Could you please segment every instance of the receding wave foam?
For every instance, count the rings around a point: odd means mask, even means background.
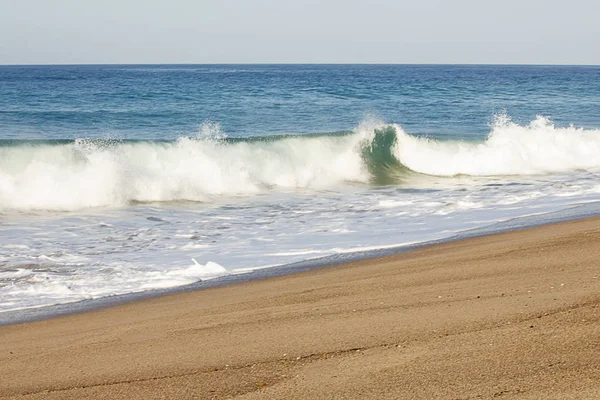
[[[396,182],[395,177],[411,170],[418,173],[438,176],[539,174],[600,167],[600,131],[555,127],[547,118],[539,117],[527,126],[519,125],[502,116],[497,119],[486,141],[442,141],[414,136],[404,132],[400,126],[377,123],[363,123],[352,133],[309,136],[291,136],[239,139],[227,139],[215,125],[205,126],[198,138],[181,138],[172,142],[129,142],[80,139],[69,143],[47,144],[27,143],[0,147],[0,209],[35,210],[72,210],[90,207],[123,205],[134,202],[177,201],[210,201],[220,196],[249,195],[276,188],[327,188],[351,182],[386,184]]]

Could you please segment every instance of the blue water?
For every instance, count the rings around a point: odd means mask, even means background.
[[[600,67],[548,66],[291,65],[212,65],[152,66],[0,66],[0,313],[180,286],[212,278],[332,256],[349,257],[477,232],[488,232],[526,224],[510,222],[516,218],[539,223],[559,215],[589,215],[589,207],[580,207],[600,200]]]
[[[410,133],[441,137],[486,136],[492,116],[505,110],[516,122],[527,123],[539,115],[550,116],[556,124],[594,128],[600,126],[600,67],[540,66],[422,66],[400,65],[245,65],[175,66],[50,66],[0,67],[0,134],[3,139],[69,139],[81,137],[110,137],[126,139],[171,139],[184,135],[194,135],[204,121],[218,122],[229,136],[259,136],[273,134],[327,133],[352,129],[363,119],[375,116],[388,123],[399,123]]]

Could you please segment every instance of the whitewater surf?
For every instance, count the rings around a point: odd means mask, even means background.
[[[185,201],[210,202],[233,196],[249,196],[278,189],[330,189],[352,184],[400,185],[404,184],[419,185],[418,174],[440,177],[534,175],[582,170],[594,170],[600,167],[600,131],[572,127],[560,128],[543,116],[526,125],[518,125],[502,114],[496,120],[486,140],[441,140],[411,135],[396,124],[365,122],[351,132],[314,135],[294,135],[240,138],[230,139],[214,123],[202,130],[211,132],[198,137],[182,137],[173,141],[130,141],[87,139],[49,143],[4,143],[0,148],[0,210],[75,210],[93,207],[119,207],[133,203]]]

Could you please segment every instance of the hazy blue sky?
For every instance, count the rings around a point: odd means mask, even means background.
[[[130,0],[0,0],[0,63],[261,63],[535,63],[600,64],[600,0],[413,0]]]

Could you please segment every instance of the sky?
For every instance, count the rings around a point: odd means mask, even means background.
[[[82,0],[0,0],[0,64],[72,64],[217,63],[429,63],[460,64],[600,64],[600,1],[596,0],[412,0]]]

